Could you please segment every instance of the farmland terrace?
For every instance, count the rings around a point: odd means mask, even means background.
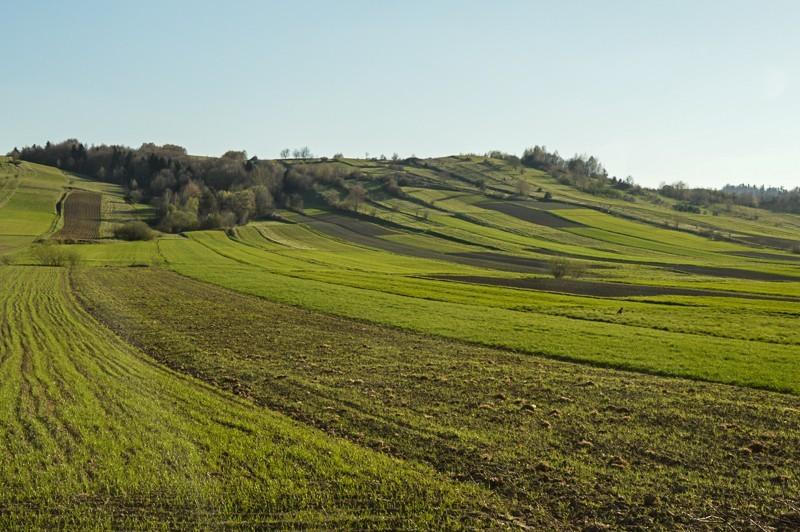
[[[200,202],[190,186],[169,205],[140,206],[124,188],[33,163],[0,161],[0,397],[0,526],[7,528],[107,527],[112,528],[514,529],[795,529],[800,525],[800,265],[792,248],[799,240],[797,215],[738,209],[679,214],[674,200],[647,193],[624,198],[590,196],[544,173],[498,158],[463,156],[421,160],[289,160],[259,163],[290,176],[328,176],[286,198],[287,204],[246,221],[229,216],[223,229],[177,228]],[[145,214],[162,216],[158,238],[127,242],[112,238],[113,228]],[[240,189],[219,197],[233,202]]]

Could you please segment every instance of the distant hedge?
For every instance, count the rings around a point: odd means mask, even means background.
[[[114,229],[114,236],[119,239],[131,241],[140,240],[151,240],[157,235],[147,224],[141,221],[132,221],[118,226]]]

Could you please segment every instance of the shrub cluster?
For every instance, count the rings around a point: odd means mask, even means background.
[[[114,237],[122,240],[133,241],[139,240],[144,241],[151,240],[157,235],[147,224],[141,221],[132,221],[117,226],[114,230]]]
[[[78,252],[73,249],[68,249],[64,246],[52,244],[43,244],[33,247],[33,256],[38,263],[44,266],[64,267],[65,266],[76,266],[80,264],[81,258]]]

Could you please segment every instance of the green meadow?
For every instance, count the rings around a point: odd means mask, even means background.
[[[193,231],[127,243],[112,238],[115,225],[152,215],[151,208],[123,200],[124,190],[36,164],[0,161],[0,293],[2,302],[0,384],[0,524],[17,528],[153,528],[474,529],[522,528],[789,529],[800,525],[800,331],[800,256],[786,248],[753,244],[757,236],[800,242],[800,216],[770,213],[744,219],[744,209],[679,214],[670,199],[603,200],[562,184],[543,172],[517,168],[503,160],[466,156],[431,159],[403,170],[417,181],[392,197],[379,184],[396,169],[374,161],[340,160],[361,172],[347,179],[368,191],[362,207],[348,210],[308,197],[303,207],[221,230]],[[74,188],[102,194],[101,238],[80,244],[53,244],[49,238],[63,223],[57,202]],[[60,267],[42,265],[43,250],[67,250],[74,259]],[[558,260],[569,266],[564,277],[553,274]]]

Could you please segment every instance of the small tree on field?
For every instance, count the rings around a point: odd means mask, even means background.
[[[549,261],[548,268],[550,274],[556,279],[560,279],[566,277],[569,270],[569,261],[564,257],[555,257]]]
[[[570,276],[575,278],[579,278],[586,274],[587,269],[584,263],[572,260],[566,257],[559,256],[551,259],[548,264],[548,271],[554,278],[559,279]]]
[[[63,246],[52,244],[43,244],[36,246],[33,250],[33,255],[39,264],[46,266],[62,267],[67,266],[75,266],[79,265],[81,259],[79,254],[74,250],[68,250]]]
[[[521,178],[516,181],[515,186],[518,195],[525,197],[529,196],[531,191],[531,187],[530,183],[526,180]]]
[[[345,200],[345,203],[351,207],[353,211],[358,212],[359,208],[364,201],[366,195],[366,191],[363,186],[357,184],[351,187]]]

